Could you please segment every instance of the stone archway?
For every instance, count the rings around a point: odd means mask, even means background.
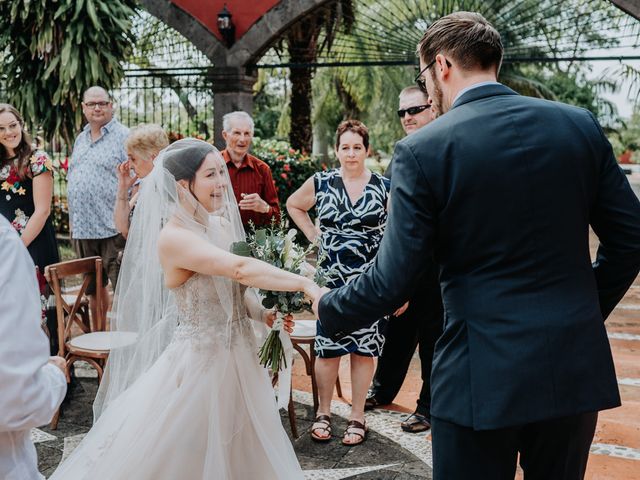
[[[637,0],[610,0],[612,3],[622,10],[640,20],[640,2]]]
[[[196,46],[214,65],[212,72],[214,89],[214,113],[215,143],[219,148],[224,145],[221,132],[223,114],[235,110],[243,110],[251,113],[253,105],[253,86],[257,77],[251,67],[285,30],[299,19],[332,0],[253,0],[249,9],[246,0],[140,0],[141,6],[156,17],[179,32]],[[222,41],[216,27],[217,13],[222,10],[224,3],[232,14],[234,22],[238,24],[236,43],[229,49]]]

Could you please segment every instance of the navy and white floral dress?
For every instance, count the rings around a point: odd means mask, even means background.
[[[330,171],[316,173],[314,177],[316,212],[320,223],[321,237],[320,247],[326,256],[321,266],[332,270],[331,279],[327,286],[331,288],[337,288],[355,279],[371,265],[380,245],[387,219],[387,203],[390,187],[390,180],[376,173],[372,173],[369,183],[365,187],[362,195],[353,205],[348,195],[339,168]],[[353,353],[365,356],[380,356],[384,342],[384,329],[386,320],[380,319],[370,326],[359,330],[335,342],[325,335],[318,321],[315,341],[315,350],[318,357],[331,358]]]

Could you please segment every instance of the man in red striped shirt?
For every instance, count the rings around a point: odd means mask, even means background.
[[[250,115],[242,111],[234,111],[223,116],[223,137],[226,143],[226,148],[221,152],[226,162],[230,178],[240,211],[243,224],[247,228],[250,220],[257,226],[269,225],[274,216],[277,223],[280,221],[280,210],[277,193],[270,168],[266,163],[248,153],[252,142],[254,130],[254,123]]]

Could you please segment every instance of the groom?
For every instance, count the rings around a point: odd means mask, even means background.
[[[478,13],[456,12],[433,23],[418,44],[421,70],[416,82],[428,92],[439,118],[397,144],[394,161],[391,209],[384,239],[372,268],[349,285],[325,294],[315,306],[324,330],[337,339],[398,308],[419,286],[415,284],[433,253],[439,266],[444,308],[444,331],[437,343],[432,373],[432,425],[435,480],[514,479],[518,451],[526,479],[582,479],[599,411],[621,405],[604,321],[624,294],[640,270],[640,204],[614,158],[612,150],[594,116],[584,109],[521,96],[496,81],[504,50],[498,32]],[[600,239],[597,260],[591,265],[589,249],[589,225]]]

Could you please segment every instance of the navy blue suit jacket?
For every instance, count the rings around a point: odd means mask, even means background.
[[[632,283],[640,268],[640,203],[618,165],[600,126],[589,111],[559,103],[521,96],[502,85],[488,85],[469,90],[458,99],[450,111],[398,143],[394,153],[390,212],[385,235],[372,268],[350,284],[324,295],[319,306],[319,318],[326,333],[338,338],[399,307],[418,286],[415,282],[434,254],[440,269],[440,281],[445,311],[444,332],[437,344],[432,374],[432,416],[480,430],[507,427],[619,406],[620,402],[615,373],[604,321]],[[589,225],[600,239],[596,263],[592,265],[589,252]]]

